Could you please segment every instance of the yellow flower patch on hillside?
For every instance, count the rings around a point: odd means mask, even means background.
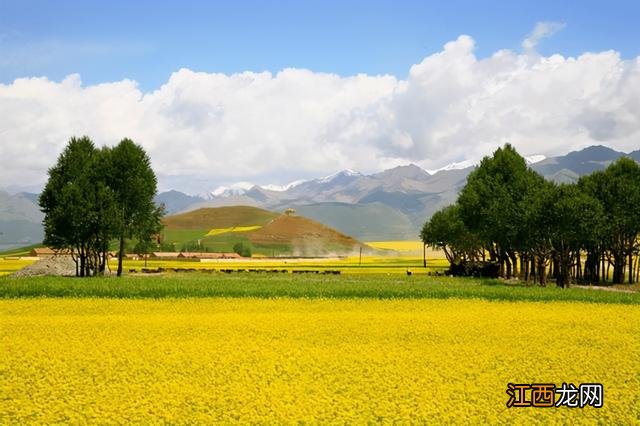
[[[263,226],[257,225],[253,226],[241,226],[225,228],[219,228],[211,229],[205,236],[214,236],[226,233],[235,232],[247,232],[259,229]]]

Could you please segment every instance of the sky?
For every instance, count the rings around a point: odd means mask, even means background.
[[[128,136],[147,149],[159,179],[160,190],[176,189],[192,193],[207,192],[221,185],[245,180],[259,184],[284,184],[293,180],[323,176],[347,168],[369,173],[412,162],[430,170],[465,160],[475,161],[510,141],[523,154],[557,155],[598,143],[626,152],[640,148],[640,25],[640,1],[462,1],[430,2],[315,1],[97,2],[0,0],[0,187],[37,190],[46,180],[46,174],[71,136],[87,134],[99,145],[111,145]]]

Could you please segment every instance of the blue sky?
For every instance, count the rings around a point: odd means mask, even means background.
[[[476,162],[508,141],[524,155],[559,155],[599,143],[627,153],[640,148],[640,1],[356,1],[304,0],[296,1],[64,1],[0,0],[0,188],[18,184],[37,189],[46,181],[46,173],[72,135],[88,135],[99,145],[111,145],[128,136],[148,150],[162,189],[178,189],[197,194],[240,182],[280,185],[351,169],[370,174],[410,162],[432,171],[452,163]]]
[[[248,70],[276,72],[287,67],[307,68],[317,72],[331,72],[343,76],[361,73],[373,75],[390,73],[400,78],[406,77],[409,67],[429,55],[440,50],[443,44],[463,34],[470,34],[476,41],[475,53],[480,59],[500,49],[520,50],[522,40],[538,21],[562,22],[567,26],[553,37],[540,43],[538,50],[541,54],[557,53],[573,56],[589,51],[617,50],[625,58],[637,57],[640,52],[640,1],[376,1],[174,1],[64,1],[0,0],[0,67],[0,83],[11,83],[16,77],[43,76],[58,81],[68,74],[79,73],[86,85],[126,78],[136,80],[143,91],[152,91],[166,82],[171,73],[183,67],[198,71],[232,73]]]

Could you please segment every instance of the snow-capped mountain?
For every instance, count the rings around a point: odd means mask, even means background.
[[[239,182],[229,186],[220,186],[211,192],[212,197],[227,197],[237,195],[242,195],[255,186],[255,185],[249,182]]]
[[[538,163],[546,159],[546,156],[542,155],[530,155],[532,156],[528,156],[524,157],[527,164],[530,165]]]
[[[465,161],[451,163],[443,167],[436,169],[425,169],[425,171],[431,175],[433,175],[441,171],[456,170],[461,170],[473,166],[477,163],[472,160],[463,160]]]
[[[284,185],[271,184],[263,185],[258,185],[248,182],[240,182],[227,186],[220,186],[208,194],[212,199],[222,197],[224,198],[244,195],[252,189],[256,189],[277,192],[284,192],[304,184],[320,184],[335,183],[340,180],[351,180],[365,175],[353,170],[347,169],[324,177],[310,180],[297,180]]]
[[[436,169],[425,169],[431,176],[441,171],[454,170],[460,170],[465,169],[469,167],[476,166],[480,162],[471,160],[466,160],[459,162],[454,162],[440,168]],[[532,155],[524,157],[527,165],[532,165],[542,161],[546,159],[546,156],[542,155]]]
[[[269,191],[282,192],[286,191],[288,190],[305,182],[307,181],[303,180],[296,180],[296,181],[289,183],[285,185],[279,185],[273,184],[263,185],[259,187],[261,188]]]
[[[322,178],[316,179],[314,180],[320,183],[327,183],[335,180],[342,177],[356,177],[363,176],[361,173],[350,169],[347,169],[340,171]]]

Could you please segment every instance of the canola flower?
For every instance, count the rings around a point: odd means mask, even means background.
[[[399,241],[379,241],[367,242],[366,244],[371,247],[375,248],[380,249],[392,250],[402,252],[422,252],[423,248],[423,242],[419,240],[411,240],[405,241],[401,240]]]
[[[631,424],[640,421],[640,306],[552,302],[492,302],[476,300],[429,300],[223,299],[139,300],[117,299],[0,299],[0,399],[0,423],[184,423],[239,422],[243,423],[340,422],[517,423],[577,423]],[[604,407],[507,409],[505,391],[509,382],[524,383],[600,382],[604,385]]]
[[[247,232],[259,229],[263,226],[257,225],[253,226],[241,226],[225,228],[215,228],[210,230],[205,236],[214,236],[226,233],[235,232]]]
[[[402,240],[398,241],[382,241],[366,242],[367,245],[373,248],[381,250],[389,250],[396,253],[401,256],[421,257],[422,259],[424,247],[424,243],[419,240]],[[443,250],[436,250],[430,247],[426,247],[426,256],[430,259],[446,259]]]
[[[449,267],[449,263],[444,259],[427,259],[427,268],[422,268],[422,258],[412,257],[389,257],[363,256],[361,260],[357,255],[345,258],[333,259],[279,259],[255,257],[250,259],[215,259],[203,261],[182,261],[148,259],[145,266],[145,260],[124,260],[124,270],[135,269],[139,271],[142,267],[155,268],[189,268],[199,270],[215,270],[231,268],[264,269],[285,268],[289,270],[300,269],[338,269],[343,274],[395,274],[406,275],[407,268],[414,274],[419,275],[441,271]],[[118,263],[114,258],[109,264],[113,270]]]
[[[7,258],[0,258],[0,276],[8,275],[14,272],[34,263],[36,261],[32,258],[27,259],[21,258],[15,258],[9,257]]]

